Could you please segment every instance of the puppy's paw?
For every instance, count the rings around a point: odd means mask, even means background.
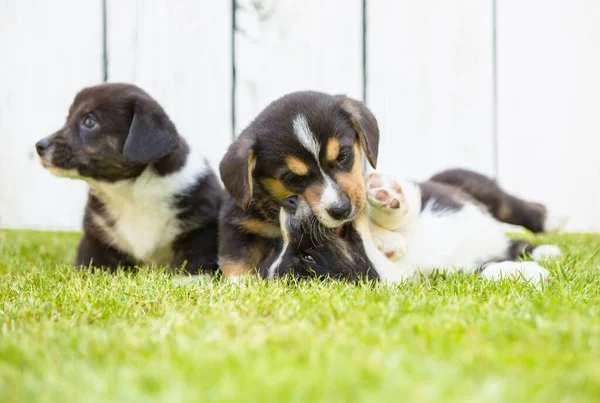
[[[370,205],[378,209],[391,210],[400,210],[405,200],[402,188],[393,178],[387,177],[377,172],[374,172],[369,175],[366,182],[367,194],[367,198]]]
[[[481,273],[481,277],[489,280],[497,281],[503,278],[514,278],[518,280],[523,280],[538,285],[549,280],[550,274],[547,270],[535,262],[523,262],[503,261],[505,262],[492,263],[486,266],[484,270]]]
[[[407,245],[404,236],[398,233],[375,226],[372,229],[373,240],[378,249],[389,259],[393,261],[398,261],[406,254],[408,246]]]
[[[535,247],[531,253],[532,258],[536,261],[539,261],[545,259],[561,257],[562,253],[561,249],[555,245],[550,245],[542,245]]]

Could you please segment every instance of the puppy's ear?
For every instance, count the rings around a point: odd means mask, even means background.
[[[253,184],[253,172],[256,164],[256,160],[254,148],[256,143],[253,136],[242,133],[238,139],[233,143],[229,147],[219,166],[220,175],[223,183],[226,189],[239,206],[246,210],[249,206],[252,200]]]
[[[128,159],[136,162],[149,163],[165,156],[175,150],[178,145],[178,136],[174,125],[170,120],[164,111],[154,100],[145,99],[134,101],[134,115],[123,150],[123,155]]]
[[[371,166],[376,168],[378,154],[379,138],[379,130],[376,118],[363,102],[358,101],[342,95],[336,96],[340,106],[349,116],[351,122],[358,134],[361,145]]]

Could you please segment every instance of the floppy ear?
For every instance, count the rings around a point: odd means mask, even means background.
[[[253,173],[256,163],[256,159],[254,150],[255,142],[254,138],[249,135],[242,134],[238,139],[230,145],[219,166],[220,175],[223,183],[226,189],[240,207],[245,210],[248,208],[252,200],[253,184]]]
[[[378,153],[379,139],[379,130],[376,118],[363,102],[358,101],[342,95],[336,97],[341,107],[349,116],[351,122],[358,134],[361,146],[363,149],[371,166],[376,169]]]
[[[134,105],[134,115],[124,147],[123,154],[127,159],[137,162],[146,163],[146,164],[165,156],[175,150],[178,144],[178,136],[174,125],[170,120],[164,111],[154,100],[141,102],[136,101]]]

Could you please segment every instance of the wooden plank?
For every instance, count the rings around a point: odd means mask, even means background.
[[[508,189],[526,197],[544,202],[556,213],[571,217],[567,229],[600,231],[600,160],[597,153],[600,148],[600,121],[597,114],[600,109],[600,52],[600,1],[584,0],[569,2],[558,0],[516,1],[498,1],[498,61],[499,179]]]
[[[458,166],[474,169],[487,174],[494,174],[493,103],[493,49],[492,0],[447,1],[443,0],[367,1],[367,102],[377,116],[381,129],[380,162],[378,169],[421,179],[445,168]]]
[[[59,129],[62,125],[73,97],[81,87],[98,83],[102,80],[102,4],[100,0],[89,1],[71,0],[38,1],[32,0],[2,0],[0,7],[0,97],[0,227],[71,229],[80,228],[86,193],[85,183],[52,176],[41,167],[34,149],[35,142]]]
[[[236,123],[235,132],[239,133],[270,102],[287,93],[300,90],[317,90],[332,93],[343,93],[361,100],[362,93],[362,0],[342,0],[268,1],[238,0],[236,13],[235,50],[236,80]]]
[[[107,0],[108,20],[107,29],[109,58],[108,67],[108,81],[131,82],[145,89],[163,106],[176,125],[180,133],[207,157],[215,169],[232,138],[231,107],[232,66],[231,47],[232,23],[232,9],[230,1],[196,0],[166,1],[160,0]]]

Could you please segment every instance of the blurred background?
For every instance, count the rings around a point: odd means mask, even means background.
[[[86,195],[85,183],[54,177],[40,167],[33,143],[61,127],[77,90],[103,81],[132,82],[144,88],[163,105],[183,136],[203,151],[215,168],[229,143],[269,102],[289,91],[311,89],[344,94],[366,101],[381,125],[380,170],[423,180],[438,170],[456,166],[470,168],[495,177],[508,191],[542,202],[569,218],[568,230],[600,232],[600,0],[113,0],[0,0],[0,228],[79,229]]]

